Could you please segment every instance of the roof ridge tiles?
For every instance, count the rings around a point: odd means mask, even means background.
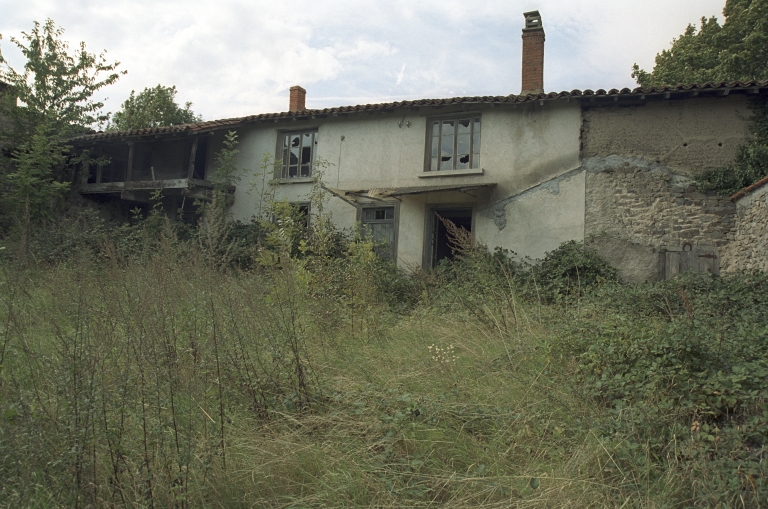
[[[479,96],[455,97],[436,99],[421,99],[342,106],[319,109],[307,109],[297,112],[279,112],[265,113],[185,124],[115,132],[99,132],[72,137],[72,141],[84,141],[152,134],[187,132],[193,133],[217,127],[228,126],[268,119],[293,118],[311,115],[325,115],[333,113],[344,113],[392,109],[401,107],[430,106],[483,102],[490,103],[515,103],[532,102],[547,99],[589,97],[620,95],[643,95],[706,89],[761,88],[768,88],[768,81],[749,80],[744,82],[740,81],[724,82],[707,82],[699,84],[679,84],[675,86],[623,88],[619,90],[614,88],[607,92],[603,88],[594,91],[590,89],[520,95],[511,94],[504,96]]]

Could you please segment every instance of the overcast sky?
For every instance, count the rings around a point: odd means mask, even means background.
[[[544,83],[546,91],[635,87],[630,70],[633,62],[650,71],[656,53],[668,47],[690,22],[698,25],[701,16],[721,18],[725,0],[425,0],[310,0],[217,0],[66,0],[0,0],[0,50],[17,70],[25,63],[10,39],[49,17],[64,29],[72,50],[83,40],[91,53],[106,50],[109,61],[119,61],[128,74],[98,95],[109,111],[115,111],[131,92],[160,84],[178,86],[177,102],[193,101],[193,109],[207,120],[287,110],[289,86],[300,85],[307,89],[307,108],[317,108],[410,99],[484,95],[506,95],[520,92],[521,36],[525,11],[540,10],[546,35]]]

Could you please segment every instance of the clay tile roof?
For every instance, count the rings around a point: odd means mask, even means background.
[[[72,141],[91,141],[153,135],[192,134],[251,123],[311,117],[333,116],[371,112],[382,112],[399,108],[433,107],[460,104],[517,104],[560,99],[580,99],[587,98],[594,100],[601,98],[663,95],[662,98],[687,92],[710,91],[716,90],[726,93],[730,91],[768,88],[768,81],[736,82],[709,82],[701,84],[682,84],[671,87],[629,88],[605,90],[601,89],[594,91],[589,89],[522,95],[459,97],[439,99],[422,99],[317,109],[310,109],[294,112],[268,113],[188,124],[118,132],[100,132],[73,137]]]

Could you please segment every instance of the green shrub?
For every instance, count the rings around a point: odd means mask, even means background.
[[[616,270],[612,267],[595,252],[581,242],[569,241],[562,244],[556,249],[546,254],[543,260],[533,265],[528,276],[529,287],[528,294],[535,297],[541,296],[549,303],[578,299],[591,289],[610,282],[618,282],[619,278]]]
[[[637,287],[610,287],[594,298],[592,309],[561,323],[561,335],[554,351],[566,359],[575,359],[578,378],[586,394],[610,408],[613,416],[604,426],[604,432],[612,436],[617,434],[637,443],[648,443],[657,456],[669,454],[670,444],[675,443],[675,459],[698,480],[697,505],[734,504],[737,496],[749,500],[765,499],[768,495],[768,345],[768,274],[758,273],[717,277],[693,275]]]

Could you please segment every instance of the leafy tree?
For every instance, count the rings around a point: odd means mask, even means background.
[[[632,75],[642,87],[646,87],[706,82],[764,80],[768,80],[768,0],[727,0],[723,12],[725,20],[721,26],[715,18],[702,18],[699,30],[693,25],[689,25],[684,34],[674,40],[670,49],[657,54],[652,73],[641,69],[634,63]]]
[[[10,38],[27,60],[22,71],[14,70],[0,52],[0,79],[9,85],[2,98],[0,115],[4,129],[0,134],[0,144],[9,157],[0,162],[0,210],[28,226],[31,219],[45,219],[51,217],[52,208],[66,194],[72,175],[69,170],[78,162],[78,158],[71,155],[70,137],[105,122],[108,116],[102,112],[103,103],[93,99],[94,94],[102,88],[115,82],[123,72],[116,71],[119,63],[108,63],[103,53],[97,55],[87,52],[82,41],[75,53],[70,56],[68,43],[61,39],[64,30],[57,27],[53,20],[49,19],[42,25],[36,21],[31,32],[23,32],[20,39]]]
[[[175,101],[176,86],[166,87],[158,84],[155,88],[146,88],[136,96],[135,91],[131,91],[130,97],[122,104],[122,111],[118,111],[113,115],[111,124],[107,127],[107,131],[121,131],[193,123],[202,121],[202,117],[191,110],[192,103],[187,101],[182,109]]]
[[[68,43],[60,39],[65,30],[56,26],[53,20],[49,19],[42,26],[36,21],[31,32],[22,32],[21,40],[11,37],[12,41],[27,59],[22,72],[14,70],[0,52],[0,79],[12,87],[6,97],[17,98],[21,106],[17,108],[6,108],[5,114],[15,121],[16,135],[28,136],[37,130],[37,125],[44,122],[58,129],[63,136],[68,136],[107,121],[108,116],[101,111],[104,103],[92,100],[94,95],[100,89],[117,81],[123,72],[116,72],[119,62],[108,63],[103,53],[96,55],[86,51],[84,42],[80,43],[79,48],[72,56],[68,52]],[[109,73],[102,79],[100,73]]]

